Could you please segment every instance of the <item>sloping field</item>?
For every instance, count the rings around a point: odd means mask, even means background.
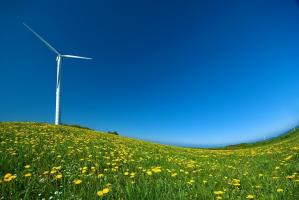
[[[279,199],[292,200],[299,199],[299,131],[292,133],[287,137],[282,137],[262,145],[237,149],[221,149],[215,150],[182,148],[160,145],[79,128],[33,123],[0,123],[0,199],[130,199],[134,200],[151,199],[237,199]]]

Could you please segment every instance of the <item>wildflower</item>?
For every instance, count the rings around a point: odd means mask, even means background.
[[[27,173],[23,176],[27,177],[31,177],[33,175],[31,173]]]
[[[130,176],[131,178],[135,177],[136,173],[132,172],[131,172]]]
[[[7,173],[4,177],[4,179],[7,179],[13,175],[11,173]]]
[[[102,196],[104,195],[102,191],[98,191],[97,194],[97,195],[101,197]]]
[[[76,185],[81,184],[82,180],[76,179],[72,182]]]
[[[12,173],[8,173],[4,176],[3,180],[4,182],[8,182],[16,178],[16,176],[11,174]]]
[[[254,196],[250,194],[248,195],[247,195],[246,199],[254,199]]]
[[[62,174],[58,174],[55,176],[55,180],[56,178],[57,180],[62,178]]]
[[[61,168],[61,166],[57,166],[59,167],[53,167],[53,169],[58,170],[62,169]]]
[[[30,165],[25,165],[24,168],[29,169],[30,167]]]
[[[150,171],[145,172],[147,173],[147,175],[151,176],[152,174],[152,172]]]
[[[290,179],[290,180],[295,178],[295,175],[290,175],[285,178],[289,179]]]
[[[160,173],[161,171],[161,167],[158,166],[152,169],[152,171],[156,173]]]
[[[177,176],[177,173],[172,173],[171,176],[173,177]]]
[[[223,195],[225,193],[222,191],[214,191],[214,194],[217,195]]]
[[[49,171],[45,171],[44,173],[43,171],[43,175],[48,175],[49,173]]]
[[[125,172],[124,175],[127,176],[129,175],[129,172]]]
[[[102,196],[103,196],[109,192],[109,188],[104,188],[103,190],[97,191],[97,195],[101,197]]]
[[[109,188],[104,188],[103,190],[103,194],[105,194],[109,192]]]
[[[284,190],[280,188],[279,189],[278,187],[277,192],[283,192]]]
[[[283,160],[287,161],[293,158],[293,155],[291,155],[287,157]]]
[[[104,174],[98,174],[98,178],[100,178],[104,177]]]
[[[190,185],[191,185],[195,182],[192,178],[191,180],[186,183]]]

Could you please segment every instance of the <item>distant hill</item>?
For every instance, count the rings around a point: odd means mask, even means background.
[[[298,132],[299,132],[298,128],[295,128],[291,130],[276,137],[273,137],[266,140],[254,142],[252,143],[243,143],[239,144],[229,145],[225,147],[222,148],[225,149],[237,149],[248,148],[261,146],[266,145],[270,145],[274,143],[277,143],[283,141],[287,139],[290,139],[294,137],[298,136]]]

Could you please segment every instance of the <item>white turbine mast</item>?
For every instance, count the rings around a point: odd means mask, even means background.
[[[44,39],[37,33],[31,28],[27,25],[28,24],[23,23],[26,28],[27,28],[38,38],[52,51],[57,55],[56,59],[57,63],[57,73],[56,92],[56,101],[55,120],[55,125],[59,125],[61,122],[61,111],[60,104],[61,98],[60,98],[61,80],[61,62],[62,58],[67,58],[86,59],[93,59],[91,58],[86,57],[71,55],[67,55],[61,54],[52,46]]]

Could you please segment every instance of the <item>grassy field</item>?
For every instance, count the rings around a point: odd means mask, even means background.
[[[130,199],[134,200],[153,199],[161,200],[170,199],[237,199],[277,199],[294,200],[299,199],[299,130],[268,142],[235,149],[220,149],[216,150],[183,148],[160,145],[108,134],[96,132],[91,130],[72,127],[33,123],[0,123],[0,199]]]

